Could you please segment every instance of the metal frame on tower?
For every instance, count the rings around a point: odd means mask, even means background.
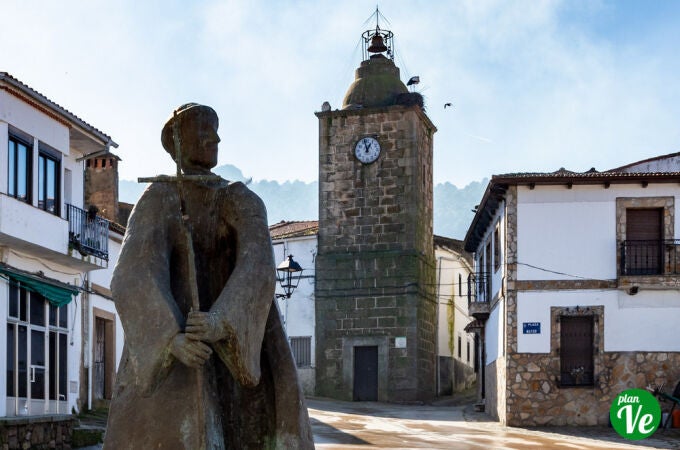
[[[376,54],[386,53],[386,55],[389,59],[394,60],[394,35],[391,31],[381,29],[379,25],[379,20],[382,16],[387,22],[387,20],[380,12],[377,7],[375,13],[371,16],[375,16],[376,20],[376,25],[375,29],[368,30],[362,33],[363,48],[362,53],[363,60],[367,60],[372,56]]]

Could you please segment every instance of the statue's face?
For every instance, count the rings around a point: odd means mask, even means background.
[[[217,132],[218,124],[217,120],[206,116],[202,116],[198,120],[187,123],[182,133],[183,143],[183,164],[186,169],[211,169],[217,165],[218,145],[220,139]]]

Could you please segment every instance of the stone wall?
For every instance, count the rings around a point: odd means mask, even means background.
[[[72,431],[75,424],[75,418],[71,416],[41,416],[37,417],[28,417],[6,418],[0,419],[0,450],[28,449],[71,449],[71,441]]]
[[[476,380],[476,374],[471,366],[457,359],[450,358],[453,362],[453,391],[458,392],[463,391],[473,386]]]
[[[508,383],[508,392],[510,397],[507,408],[507,424],[511,426],[520,426],[605,425],[609,424],[609,410],[612,400],[623,390],[634,388],[644,388],[651,384],[666,384],[665,390],[670,393],[680,379],[680,354],[663,352],[607,352],[600,355],[601,366],[593,387],[560,387],[556,378],[559,371],[559,355],[533,354],[513,354],[509,362],[515,375]]]
[[[352,399],[352,352],[355,345],[377,345],[379,349],[379,399],[391,401],[424,401],[433,397],[436,384],[436,302],[434,291],[436,280],[432,227],[432,137],[436,129],[419,107],[391,107],[317,113],[319,120],[319,228],[315,286],[317,394],[342,399]],[[363,136],[376,136],[381,146],[381,155],[373,164],[362,164],[354,157],[354,145]],[[406,338],[405,348],[397,348],[394,338]]]
[[[313,396],[315,392],[315,367],[298,367],[297,369],[298,381],[300,385],[305,396]]]

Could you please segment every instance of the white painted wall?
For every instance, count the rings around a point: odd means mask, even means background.
[[[65,255],[68,250],[68,222],[60,217],[6,195],[0,194],[0,232]]]
[[[473,320],[468,314],[467,283],[471,268],[465,260],[455,252],[444,249],[440,247],[435,247],[435,258],[437,262],[438,310],[438,355],[452,357],[474,368],[474,336],[464,330],[465,326]],[[448,317],[449,303],[453,299],[453,325],[452,336],[450,336]],[[461,336],[461,358],[458,357],[458,336]],[[470,342],[470,361],[467,360],[467,342]],[[454,345],[453,352],[450,347],[450,337]],[[459,286],[459,274],[462,284]]]
[[[503,319],[502,315],[503,307],[503,301],[499,301],[491,311],[485,327],[485,345],[486,357],[485,364],[488,365],[495,361],[498,357],[502,355],[502,342],[504,329],[502,327]]]
[[[676,206],[680,198],[680,191],[675,184],[650,184],[645,190],[638,185],[612,185],[608,190],[601,186],[573,186],[572,190],[564,186],[538,186],[533,190],[523,186],[518,186],[518,214],[517,218],[518,238],[518,280],[548,280],[588,278],[610,280],[616,278],[616,197],[650,197],[675,196]],[[675,220],[675,237],[680,236],[680,221]]]
[[[506,272],[505,262],[506,220],[505,216],[506,212],[506,206],[504,201],[499,207],[484,235],[480,242],[480,245],[475,253],[475,270],[478,274],[487,270],[486,254],[485,250],[488,244],[491,243],[490,262],[491,273],[490,277],[491,285],[491,297],[485,301],[490,301],[499,296],[502,288],[502,282]],[[497,224],[499,228],[500,257],[501,265],[497,270],[494,263],[494,253],[495,249],[494,234]]]
[[[315,308],[314,296],[315,260],[317,250],[317,239],[316,235],[275,241],[273,246],[276,266],[282,262],[287,255],[292,254],[295,261],[299,263],[303,269],[302,277],[297,288],[293,293],[290,299],[278,299],[276,303],[283,322],[284,329],[288,337],[311,337],[310,359],[311,367],[301,367],[297,369],[299,382],[305,395],[313,395],[315,388]],[[277,281],[277,293],[283,293]]]
[[[312,336],[312,366],[315,366],[314,345],[315,310],[314,299],[314,292],[315,260],[317,248],[317,240],[315,235],[278,241],[273,244],[276,265],[282,262],[289,254],[293,255],[294,260],[300,264],[303,269],[302,278],[297,288],[290,299],[284,299],[276,300],[284,323],[284,327],[288,337],[307,336]],[[277,282],[277,293],[283,293]]]
[[[51,147],[65,155],[70,154],[69,141],[69,128],[36,109],[30,105],[20,100],[4,91],[0,91],[0,121],[7,122],[23,132],[47,144]]]
[[[111,313],[115,315],[116,341],[116,353],[115,362],[117,371],[122,354],[124,341],[124,331],[113,300],[97,295],[92,295],[91,298],[89,322],[90,330],[90,336],[93,336],[94,325],[93,320],[94,315],[91,308],[97,308]],[[109,262],[108,267],[102,269],[89,272],[88,276],[91,283],[95,283],[110,290],[110,285],[116,263],[119,257],[121,248],[121,240],[122,236],[118,236],[114,239],[109,238]],[[92,344],[90,341],[90,348]]]
[[[518,334],[518,353],[549,353],[551,328],[550,315],[550,307],[571,307],[604,306],[604,351],[680,351],[680,342],[677,331],[677,325],[680,318],[680,290],[642,290],[635,296],[628,295],[624,290],[574,290],[572,291],[553,291],[519,292],[517,304]],[[541,334],[524,335],[522,330],[523,322],[541,322]]]

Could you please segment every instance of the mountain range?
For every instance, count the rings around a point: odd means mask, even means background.
[[[242,181],[248,184],[249,188],[261,197],[266,206],[270,225],[281,221],[318,220],[318,182],[288,181],[283,182],[264,180],[253,181],[244,176],[240,169],[229,164],[216,167],[213,172],[228,180],[235,181]],[[435,234],[456,239],[463,239],[474,215],[473,210],[481,201],[488,179],[483,179],[460,188],[448,182],[434,185],[434,212],[433,225]],[[135,204],[147,185],[128,180],[119,180],[119,201]]]

